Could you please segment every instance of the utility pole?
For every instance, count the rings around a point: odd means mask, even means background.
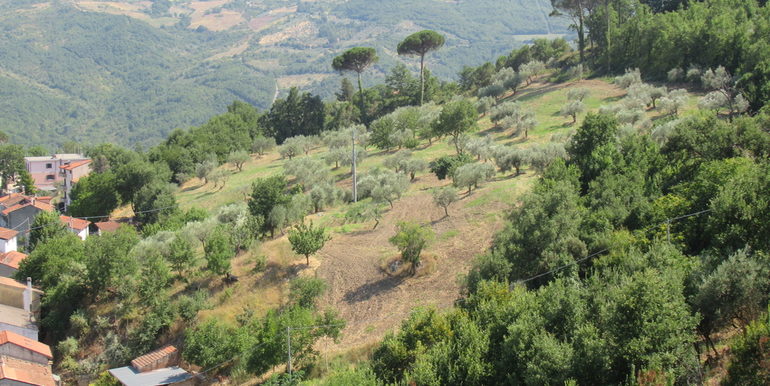
[[[611,31],[610,4],[610,0],[605,0],[605,5],[606,21],[607,27],[605,39],[606,39],[606,70],[608,77],[611,72],[611,37],[610,35]]]
[[[352,129],[352,180],[353,188],[352,186],[353,203],[357,202],[357,174],[356,167],[357,157],[355,144],[356,138],[356,129],[354,126]]]
[[[292,362],[291,343],[290,330],[291,328],[287,326],[287,350],[288,356],[287,367],[289,375],[292,375]]]

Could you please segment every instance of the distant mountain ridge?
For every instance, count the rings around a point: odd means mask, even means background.
[[[100,1],[45,2],[0,0],[4,12],[0,16],[0,129],[10,134],[12,142],[43,145],[53,148],[69,139],[85,143],[111,142],[146,147],[155,144],[175,128],[201,124],[237,99],[267,109],[278,91],[296,86],[330,97],[339,84],[339,76],[332,73],[329,64],[332,57],[351,45],[377,46],[382,62],[371,74],[378,80],[396,62],[395,44],[407,34],[423,28],[435,29],[447,35],[447,46],[430,58],[429,68],[442,78],[452,77],[465,65],[474,65],[507,52],[524,41],[540,35],[567,33],[567,21],[547,18],[548,1],[444,1],[428,0],[344,1],[324,0],[313,2],[223,0],[167,2]]]

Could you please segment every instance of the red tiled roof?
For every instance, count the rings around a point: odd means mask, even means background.
[[[86,220],[71,217],[62,215],[60,217],[61,222],[66,226],[73,229],[80,231],[87,228],[90,224],[90,222]]]
[[[21,261],[25,259],[28,255],[22,253],[17,251],[11,251],[6,253],[0,253],[0,265],[5,265],[13,268],[18,269]]]
[[[17,204],[12,206],[11,206],[4,210],[2,212],[3,215],[7,215],[19,209],[29,206],[31,204]]]
[[[100,231],[105,232],[115,231],[123,225],[123,224],[113,221],[106,221],[102,222],[98,222],[94,223],[95,225]]]
[[[13,193],[0,197],[0,204],[1,204],[7,207],[10,206],[14,205],[26,199],[28,199],[28,197],[23,195],[19,193]]]
[[[41,210],[43,210],[48,212],[52,212],[56,209],[51,204],[43,202],[39,202],[37,201],[32,205],[35,207]]]
[[[26,361],[5,355],[0,356],[0,380],[9,380],[32,385],[47,386],[55,386],[55,383],[50,366],[43,365],[38,363]]]
[[[54,207],[48,203],[42,202],[36,202],[34,203],[19,204],[9,207],[2,212],[3,215],[7,215],[20,209],[30,206],[34,207],[41,210],[50,212],[54,211]]]
[[[0,227],[0,239],[6,240],[10,240],[18,235],[18,231],[17,231],[10,229]]]
[[[169,345],[139,357],[131,361],[131,364],[134,368],[139,369],[145,367],[154,363],[164,358],[177,352],[177,347]]]
[[[38,196],[40,197],[36,197],[36,200],[43,203],[50,204],[50,201],[54,198],[51,196]]]
[[[88,159],[86,160],[71,162],[70,164],[66,165],[61,165],[60,168],[64,170],[72,170],[81,166],[86,165],[92,162],[92,160]]]
[[[50,346],[7,330],[0,331],[0,346],[9,343],[37,353],[52,359],[52,354]]]

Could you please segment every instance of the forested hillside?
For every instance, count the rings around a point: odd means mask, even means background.
[[[391,46],[409,33],[429,26],[449,34],[448,48],[431,62],[431,68],[447,80],[463,65],[473,65],[491,59],[533,36],[567,33],[565,19],[547,18],[548,2],[512,2],[504,7],[505,12],[490,12],[490,7],[500,7],[497,1],[452,4],[428,0],[421,2],[347,2],[325,1],[296,3],[279,0],[248,2],[233,0],[207,2],[195,1],[116,2],[87,1],[47,2],[2,0],[0,20],[0,129],[10,134],[16,143],[42,145],[53,151],[69,140],[87,143],[110,142],[148,147],[156,144],[172,130],[203,124],[208,117],[221,112],[235,99],[263,108],[269,107],[275,95],[295,85],[329,98],[340,80],[328,63],[334,50],[365,42],[379,47]],[[393,66],[395,54],[384,53],[378,72],[383,73]]]
[[[770,300],[770,88],[770,9],[764,2],[740,0],[692,2],[613,0],[586,9],[573,2],[553,2],[558,11],[582,24],[575,47],[563,39],[537,39],[489,62],[460,69],[457,82],[442,81],[431,71],[395,64],[377,81],[385,50],[402,53],[389,59],[413,63],[407,54],[431,59],[448,50],[449,37],[436,31],[418,31],[384,48],[365,45],[335,49],[326,62],[347,76],[331,88],[332,100],[292,87],[265,109],[237,100],[199,126],[176,129],[147,150],[104,144],[84,147],[94,170],[74,187],[68,216],[123,222],[121,229],[82,241],[61,224],[56,213],[43,213],[35,219],[17,279],[32,277],[42,290],[41,338],[55,347],[55,368],[66,380],[116,384],[105,369],[128,364],[132,358],[169,343],[179,346],[186,367],[210,383],[288,385],[692,384],[763,385],[769,380]],[[3,178],[17,174],[22,154],[40,150],[4,143],[0,145]]]

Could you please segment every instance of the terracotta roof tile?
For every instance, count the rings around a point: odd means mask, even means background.
[[[26,289],[26,284],[15,280],[10,278],[2,277],[0,277],[0,285],[6,286],[7,287],[11,287],[19,289]],[[44,292],[34,288],[33,287],[33,292],[35,292],[41,294]]]
[[[72,170],[81,166],[86,165],[92,162],[90,159],[86,159],[88,160],[85,160],[73,162],[67,165],[61,165],[60,168],[64,170]]]
[[[98,222],[94,223],[95,225],[100,231],[105,232],[115,231],[123,225],[121,223],[113,221],[106,221],[102,222]]]
[[[10,229],[0,227],[0,239],[6,240],[10,240],[18,235],[18,231],[17,231]]]
[[[72,229],[80,231],[87,228],[90,224],[89,221],[77,218],[61,215],[60,218],[61,222],[66,226]]]
[[[28,350],[38,353],[51,359],[53,358],[50,346],[40,342],[28,338],[7,330],[0,331],[0,346],[10,343]]]
[[[18,270],[21,261],[28,257],[28,255],[15,251],[11,251],[6,253],[0,253],[0,265],[5,265]]]
[[[20,209],[30,206],[32,206],[38,209],[49,212],[54,212],[54,207],[48,203],[35,201],[34,203],[29,203],[19,204],[9,207],[2,212],[3,215],[7,215]]]
[[[37,201],[45,203],[50,204],[50,201],[54,198],[51,196],[39,196],[35,198]]]
[[[55,381],[50,366],[48,366],[15,358],[5,355],[0,356],[0,380],[9,380],[33,385],[46,386],[55,386]]]
[[[3,215],[7,215],[20,209],[26,207],[30,205],[31,204],[18,204],[11,206],[4,210],[2,212]]]
[[[131,365],[135,368],[139,369],[154,363],[163,358],[173,354],[177,351],[177,347],[169,345],[139,357],[131,361]]]
[[[33,205],[35,207],[42,210],[49,212],[53,212],[55,209],[51,204],[43,202],[36,201]]]
[[[0,204],[1,204],[7,207],[10,206],[14,205],[26,199],[28,199],[28,197],[23,195],[19,193],[13,193],[0,197]]]

